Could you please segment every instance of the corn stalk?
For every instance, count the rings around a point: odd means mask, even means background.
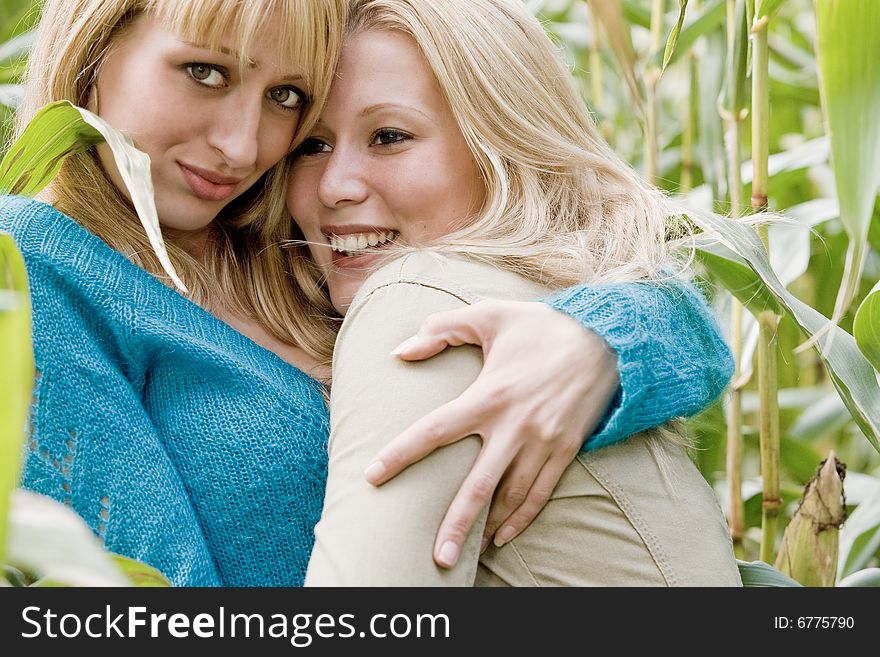
[[[744,0],[726,0],[727,22],[726,27],[727,43],[726,82],[719,104],[719,110],[726,126],[726,144],[728,160],[728,185],[731,217],[737,220],[743,213],[741,165],[742,125],[748,111],[747,61],[748,38]],[[745,526],[745,515],[742,491],[742,397],[743,345],[743,306],[734,296],[731,300],[731,345],[735,362],[735,371],[727,406],[727,443],[726,464],[729,504],[728,519],[735,552],[740,558],[745,557],[742,542]]]
[[[781,502],[779,465],[780,453],[776,334],[779,316],[769,310],[764,310],[757,315],[759,326],[758,365],[760,458],[763,487],[762,506],[762,531],[760,559],[768,563],[773,562]],[[751,36],[752,42],[752,209],[755,213],[766,211],[768,204],[769,118],[769,54],[768,37],[769,15],[762,10],[765,0],[756,0]],[[759,232],[768,254],[770,249],[768,227],[761,226]]]

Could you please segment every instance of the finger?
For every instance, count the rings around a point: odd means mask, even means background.
[[[490,443],[479,455],[449,507],[438,531],[434,549],[435,562],[442,567],[453,567],[457,562],[466,538],[483,510],[490,501],[499,482],[510,461],[510,455],[502,448],[493,448]]]
[[[525,502],[530,491],[551,455],[550,445],[546,445],[542,450],[535,441],[528,441],[521,452],[514,460],[503,477],[493,497],[483,534],[481,549],[485,549],[491,539],[504,521]]]
[[[491,306],[484,301],[458,309],[435,313],[427,317],[422,323],[416,335],[407,339],[395,348],[391,353],[405,360],[421,360],[429,358],[444,350],[448,346],[458,346],[464,344],[484,345],[486,341],[483,331],[487,320],[487,314],[491,312]]]
[[[498,548],[512,540],[528,527],[546,505],[562,475],[571,461],[560,459],[551,459],[545,464],[528,493],[524,502],[506,519],[502,522],[499,530],[495,534],[494,543]]]
[[[468,395],[470,388],[457,398],[435,409],[412,424],[380,450],[364,471],[364,475],[369,483],[377,487],[394,477],[410,465],[417,462],[440,447],[478,433],[479,410],[472,401],[475,395]]]

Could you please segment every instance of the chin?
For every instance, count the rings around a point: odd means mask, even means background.
[[[330,298],[333,306],[340,315],[344,316],[348,310],[351,304],[357,290],[338,290],[330,292]]]

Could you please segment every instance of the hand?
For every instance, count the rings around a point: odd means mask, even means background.
[[[424,360],[451,346],[470,344],[482,345],[484,364],[480,375],[463,394],[417,421],[383,448],[364,473],[370,483],[380,485],[439,447],[475,434],[483,438],[482,450],[443,519],[434,546],[434,559],[440,566],[451,567],[457,562],[463,542],[487,502],[492,502],[483,536],[482,551],[494,536],[496,546],[505,544],[525,529],[543,508],[564,471],[605,414],[619,386],[617,358],[601,337],[585,329],[575,320],[539,302],[485,301],[461,309],[432,315],[424,321],[418,333],[392,352],[404,360]]]

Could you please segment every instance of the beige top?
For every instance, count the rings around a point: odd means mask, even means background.
[[[333,365],[329,475],[323,515],[316,528],[316,541],[306,579],[307,586],[620,585],[740,585],[727,527],[713,492],[681,448],[643,433],[613,447],[579,455],[564,474],[549,503],[525,532],[502,548],[491,547],[480,558],[479,543],[485,521],[485,511],[465,544],[457,567],[445,571],[434,564],[431,554],[436,532],[448,506],[480,450],[480,438],[473,436],[438,450],[379,488],[367,484],[362,472],[381,447],[416,420],[463,392],[475,379],[483,364],[478,346],[453,347],[428,361],[407,363],[389,354],[392,349],[416,332],[423,319],[434,312],[459,308],[486,298],[532,300],[551,291],[516,275],[476,262],[421,251],[392,261],[370,276],[354,299],[338,337]]]

